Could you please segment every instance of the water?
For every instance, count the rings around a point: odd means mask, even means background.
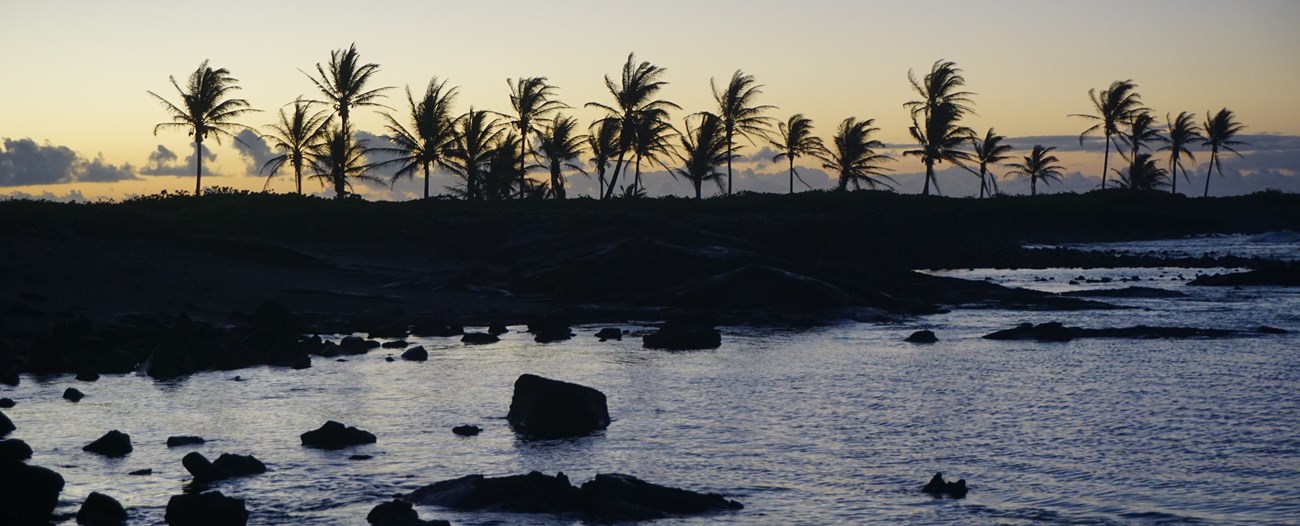
[[[132,510],[133,524],[161,524],[166,501],[190,481],[179,460],[186,452],[254,454],[271,468],[267,474],[218,482],[214,488],[248,500],[252,524],[362,524],[370,508],[396,494],[460,475],[563,471],[578,483],[600,472],[624,472],[659,483],[724,494],[747,505],[740,512],[661,521],[656,524],[1294,524],[1300,515],[1300,333],[1217,340],[1083,340],[1066,343],[994,342],[979,336],[1022,322],[1060,321],[1086,327],[1156,324],[1249,329],[1261,324],[1300,330],[1300,292],[1294,289],[1186,287],[1191,269],[982,270],[944,273],[1054,291],[1139,285],[1187,292],[1187,298],[1109,300],[1134,309],[1068,313],[967,310],[885,324],[842,324],[804,331],[726,328],[721,349],[679,353],[641,350],[639,338],[600,343],[591,335],[598,327],[580,327],[576,339],[556,344],[535,344],[518,326],[497,345],[469,348],[450,338],[412,339],[430,352],[428,363],[385,362],[386,350],[337,362],[318,358],[308,371],[266,368],[199,374],[177,382],[158,382],[139,376],[107,376],[95,383],[77,383],[70,377],[25,378],[19,388],[0,387],[18,406],[6,411],[35,452],[33,463],[56,469],[68,480],[59,511],[73,513],[91,491],[107,492]],[[526,372],[590,385],[607,393],[613,422],[604,433],[576,440],[523,441],[504,422],[515,377]],[[331,418],[376,433],[379,443],[335,452],[302,448],[297,436]],[[468,513],[422,506],[422,518],[444,518],[460,525],[575,523],[567,518]],[[79,449],[111,428],[130,433],[136,450],[123,459],[104,459]],[[932,499],[917,490],[936,471],[967,479],[972,490],[965,500]],[[167,435],[197,434],[210,440],[203,446],[167,449]],[[927,347],[900,341],[921,327],[935,330],[941,341]],[[449,428],[466,423],[481,425],[485,432],[473,438],[455,437]],[[59,399],[64,388],[75,385],[89,395],[77,405]],[[1067,283],[1082,274],[1086,278],[1111,277],[1112,283]],[[155,471],[146,477],[126,474],[145,467]],[[375,455],[370,461],[347,460],[357,453]]]
[[[1112,252],[1123,255],[1143,254],[1185,258],[1216,257],[1231,255],[1246,258],[1257,258],[1287,261],[1300,261],[1300,233],[1289,231],[1255,234],[1218,234],[1193,236],[1176,239],[1103,243],[1071,243],[1056,245],[1032,245],[1025,248],[1062,248],[1082,250]]]

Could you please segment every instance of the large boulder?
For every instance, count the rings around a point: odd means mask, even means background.
[[[721,346],[721,335],[710,322],[683,320],[667,320],[656,332],[643,336],[643,347],[651,349],[674,350],[688,350],[713,349]]]
[[[432,505],[461,510],[480,510],[523,513],[562,513],[573,512],[581,509],[578,489],[574,487],[562,472],[552,477],[535,471],[527,474],[488,478],[481,475],[471,475],[435,483],[416,490],[402,499],[420,505]]]
[[[2,412],[0,412],[0,438],[6,436],[13,431],[17,428],[10,419]]]
[[[109,457],[119,457],[127,455],[133,451],[129,435],[117,430],[111,430],[100,438],[88,444],[82,448],[85,451]]]
[[[930,330],[921,330],[913,333],[906,338],[904,342],[925,344],[936,343],[938,339],[934,332]]]
[[[33,453],[32,449],[25,441],[18,439],[5,439],[0,441],[0,464],[7,462],[22,462],[30,459]]]
[[[358,336],[347,336],[338,341],[339,348],[343,354],[349,354],[354,355],[359,354],[363,354],[375,348],[379,348],[382,344],[378,341],[365,339]]]
[[[416,346],[406,350],[401,355],[401,359],[409,361],[426,361],[428,358],[428,351],[422,346]]]
[[[192,452],[182,457],[182,464],[191,474],[196,482],[211,482],[239,476],[246,476],[264,473],[268,470],[261,461],[250,455],[222,454],[215,462],[211,462],[199,452]]]
[[[652,520],[677,515],[686,515],[743,509],[743,504],[712,493],[701,493],[649,483],[632,476],[623,474],[599,474],[593,479],[583,484],[580,490],[585,509],[590,519],[601,522]]]
[[[352,446],[377,442],[376,435],[354,427],[350,427],[333,420],[327,422],[318,429],[304,433],[300,436],[303,446],[331,450],[344,448]]]
[[[169,499],[164,517],[166,524],[173,526],[243,526],[247,524],[249,514],[242,499],[228,497],[217,490],[203,493],[175,495]]]
[[[576,384],[549,379],[530,374],[523,374],[516,380],[507,420],[513,429],[523,435],[541,438],[557,438],[587,435],[594,431],[606,428],[610,422],[605,395],[596,389]]]
[[[128,516],[123,506],[115,499],[105,494],[97,492],[91,492],[76,515],[76,524],[90,526],[117,526],[126,524]]]
[[[397,499],[377,505],[369,512],[366,518],[368,523],[374,526],[450,526],[450,522],[443,520],[420,520],[411,503]]]
[[[69,387],[64,392],[62,396],[64,399],[75,403],[80,401],[85,397],[84,393],[75,388]]]
[[[51,522],[53,512],[58,502],[58,498],[64,486],[64,478],[54,471],[38,466],[31,466],[20,462],[0,460],[0,524],[19,526],[45,526]]]

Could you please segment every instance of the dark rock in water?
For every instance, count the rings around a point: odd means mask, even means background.
[[[428,351],[422,346],[417,346],[406,350],[401,355],[402,359],[410,361],[426,361],[428,358]]]
[[[964,498],[968,493],[965,480],[961,479],[955,482],[949,482],[944,480],[941,473],[936,473],[932,478],[922,489],[923,492],[930,494],[936,497],[948,496],[955,499]]]
[[[97,492],[91,492],[76,515],[76,524],[90,526],[111,526],[124,525],[128,517],[127,512],[119,502],[110,496]]]
[[[507,419],[513,429],[523,435],[542,438],[554,438],[582,436],[607,427],[610,422],[605,395],[596,389],[576,384],[549,379],[530,374],[523,374],[516,380]]]
[[[358,461],[365,460],[369,460],[373,458],[373,455],[357,454],[349,456],[349,460]]]
[[[0,399],[0,408],[12,408],[17,404],[11,398],[5,397]]]
[[[0,441],[0,465],[9,462],[22,462],[30,459],[33,453],[31,447],[26,443],[19,439],[6,439]]]
[[[1286,334],[1290,332],[1289,330],[1274,327],[1262,325],[1256,328],[1256,332],[1263,334]]]
[[[390,355],[391,356],[386,356],[385,359],[386,362],[395,362],[396,360],[395,358]]]
[[[593,479],[583,484],[580,490],[585,510],[591,519],[598,522],[633,521],[651,520],[676,515],[689,515],[720,511],[726,511],[744,509],[742,504],[717,494],[704,494],[682,489],[668,487],[646,482],[629,475],[619,474],[599,474]]]
[[[380,347],[380,343],[374,340],[367,340],[357,336],[346,336],[339,341],[339,349],[344,354],[363,354],[373,349]]]
[[[572,512],[582,509],[578,489],[571,485],[567,477],[562,472],[552,477],[535,471],[528,474],[489,478],[479,475],[471,475],[435,483],[416,490],[402,499],[420,505],[435,505],[460,510],[485,510],[501,512],[532,513],[561,513]]]
[[[65,482],[62,476],[55,472],[46,468],[28,465],[20,462],[0,461],[0,519],[6,525],[11,524],[17,526],[38,525],[43,526],[52,523],[52,515]]]
[[[78,402],[85,397],[84,393],[75,388],[68,387],[64,392],[62,396],[65,400],[68,400],[72,402]]]
[[[1074,337],[1073,333],[1058,322],[1048,322],[1040,324],[1023,323],[1014,328],[998,331],[986,335],[982,338],[996,340],[1032,340],[1050,342],[1070,342]]]
[[[499,341],[499,339],[496,335],[485,333],[464,333],[461,339],[462,343],[473,345],[478,345],[495,343]]]
[[[1184,327],[1137,326],[1117,328],[1085,328],[1064,326],[1058,322],[1049,322],[1036,325],[1029,323],[1023,323],[1014,328],[988,334],[983,338],[997,340],[1031,340],[1051,342],[1063,342],[1079,338],[1117,338],[1140,339],[1173,338],[1221,338],[1246,334],[1240,331],[1221,329],[1208,329]]]
[[[738,269],[715,275],[679,288],[669,301],[673,305],[695,308],[706,308],[724,310],[745,310],[775,308],[790,311],[802,311],[843,308],[853,304],[853,297],[843,290],[825,281],[778,268],[756,265],[748,265]]]
[[[262,462],[250,455],[223,454],[214,462],[209,462],[207,458],[197,452],[192,452],[182,457],[182,464],[197,482],[213,482],[239,476],[246,476],[265,473],[267,468]]]
[[[304,433],[300,436],[303,446],[331,450],[344,448],[352,446],[377,442],[376,436],[368,432],[330,420],[317,429]]]
[[[711,323],[706,323],[678,320],[668,320],[656,332],[643,336],[643,348],[674,350],[693,350],[718,348],[721,344],[721,336]]]
[[[613,339],[614,340],[622,340],[622,331],[617,328],[602,328],[594,335],[602,341]]]
[[[473,425],[462,425],[451,428],[453,433],[460,436],[475,436],[481,433],[482,429],[480,427]]]
[[[103,436],[87,445],[82,448],[85,451],[109,457],[119,457],[127,455],[133,451],[129,435],[116,430],[111,430]]]
[[[1293,287],[1300,286],[1300,268],[1279,267],[1275,268],[1258,269],[1244,272],[1236,273],[1208,275],[1199,275],[1187,284],[1197,286],[1270,286]]]
[[[411,330],[411,335],[421,337],[448,337],[462,335],[465,331],[460,325],[448,324],[435,320],[427,320],[416,323]]]
[[[201,437],[195,436],[171,436],[166,439],[166,444],[168,448],[180,447],[182,446],[203,444],[207,441]]]
[[[165,523],[172,526],[243,526],[247,524],[249,514],[242,499],[227,497],[218,490],[203,493],[175,495],[170,498],[166,508]]]
[[[303,353],[295,357],[290,365],[291,368],[295,370],[301,370],[310,368],[312,364],[310,355]]]
[[[17,428],[10,419],[2,412],[0,412],[0,438],[6,436],[13,431]]]
[[[499,322],[492,322],[487,331],[490,334],[497,335],[504,334],[509,332],[508,328],[503,324]]]
[[[906,338],[904,342],[917,343],[935,343],[939,340],[932,330],[920,330],[913,333]]]
[[[565,317],[558,315],[550,315],[528,323],[528,332],[534,334],[536,343],[548,343],[571,339],[574,335],[571,329],[569,321]]]
[[[395,499],[389,502],[379,504],[368,513],[366,519],[372,526],[450,526],[450,522],[443,520],[421,520],[410,502]]]
[[[390,341],[381,343],[381,348],[390,349],[401,349],[405,348],[409,345],[407,341],[403,340],[394,340]]]
[[[97,372],[93,371],[81,371],[76,374],[75,379],[79,381],[88,382],[94,382],[98,380],[100,376]]]
[[[1072,297],[1095,297],[1118,298],[1181,298],[1188,295],[1181,292],[1149,287],[1132,286],[1127,288],[1071,291],[1060,293],[1061,296]]]
[[[152,468],[145,468],[147,469],[142,469],[129,472],[128,475],[135,476],[145,476],[154,474]]]

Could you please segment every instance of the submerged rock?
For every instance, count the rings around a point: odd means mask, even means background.
[[[198,445],[203,444],[207,441],[201,437],[195,436],[169,436],[166,441],[166,446],[169,448],[180,447],[190,445]]]
[[[602,341],[611,340],[622,340],[622,331],[617,328],[611,328],[607,327],[599,330],[595,335],[595,336]]]
[[[206,493],[174,495],[169,500],[164,517],[167,524],[173,526],[243,526],[247,524],[249,514],[242,499],[227,497],[219,491],[210,491]]]
[[[111,430],[103,436],[81,448],[85,451],[109,457],[119,457],[127,455],[133,451],[129,435],[117,430]]]
[[[0,460],[0,523],[18,526],[35,525],[46,525],[52,522],[52,516],[65,482],[61,475],[47,468],[28,465],[23,462]]]
[[[1132,286],[1127,288],[1072,291],[1060,293],[1061,296],[1072,297],[1094,297],[1117,298],[1181,298],[1188,295],[1181,292],[1150,287]]]
[[[677,515],[691,515],[711,512],[743,509],[743,505],[737,501],[729,500],[718,494],[707,494],[653,484],[625,474],[598,474],[595,478],[583,484],[580,490],[585,510],[591,519],[600,522],[652,520]]]
[[[68,387],[64,392],[62,396],[64,399],[75,403],[80,401],[85,397],[84,393],[75,388]]]
[[[503,324],[499,322],[494,322],[489,325],[487,332],[490,334],[497,335],[508,333],[509,329]]]
[[[1291,331],[1284,329],[1268,326],[1262,325],[1256,328],[1256,332],[1263,334],[1287,334]]]
[[[923,492],[930,494],[936,497],[948,496],[955,499],[964,498],[968,493],[965,480],[961,479],[955,482],[949,482],[944,480],[941,473],[936,473],[932,478],[922,489]]]
[[[473,332],[469,333],[464,333],[460,342],[471,345],[479,345],[495,343],[499,342],[499,337],[495,335],[487,333],[482,333]]]
[[[711,323],[681,320],[668,320],[656,332],[643,336],[643,347],[652,349],[673,350],[689,350],[712,349],[721,346],[721,336]]]
[[[1040,324],[1024,323],[1014,328],[998,331],[985,335],[984,339],[1003,340],[1032,340],[1050,342],[1065,342],[1080,338],[1119,338],[1142,339],[1175,338],[1220,338],[1238,336],[1248,334],[1241,331],[1222,329],[1211,329],[1184,327],[1169,327],[1140,325],[1136,326],[1116,328],[1085,328],[1065,326],[1058,322],[1049,322]]]
[[[1300,268],[1280,267],[1276,268],[1258,269],[1236,273],[1208,275],[1200,275],[1187,284],[1195,286],[1270,286],[1293,287],[1300,286]]]
[[[408,361],[426,361],[428,358],[428,351],[422,346],[417,346],[406,350],[401,354],[401,358]]]
[[[404,340],[394,340],[385,342],[381,343],[381,348],[390,349],[400,349],[404,348],[408,346],[408,342]],[[372,337],[374,336],[372,333]]]
[[[374,526],[450,526],[450,522],[443,520],[421,520],[410,502],[395,499],[389,502],[379,504],[369,512],[366,518],[367,522]]]
[[[304,433],[300,436],[303,446],[331,450],[344,448],[352,446],[377,442],[376,436],[371,433],[330,420],[317,429]]]
[[[96,382],[100,377],[99,373],[92,371],[81,371],[76,374],[75,377],[76,380],[86,382]]]
[[[7,397],[3,397],[5,398],[0,398],[0,408],[11,408],[16,405],[15,401]]]
[[[453,433],[460,436],[475,436],[481,433],[482,429],[478,426],[474,425],[462,425],[451,428]]]
[[[576,384],[549,379],[530,374],[523,374],[516,381],[507,420],[515,431],[526,436],[542,438],[557,438],[587,435],[594,431],[606,428],[610,422],[605,395],[596,389]]]
[[[939,340],[932,330],[921,330],[913,333],[903,341],[911,343],[922,343],[926,344],[935,343]]]
[[[128,517],[127,512],[117,500],[105,494],[97,492],[91,492],[76,515],[76,524],[90,526],[115,526],[125,524]]]

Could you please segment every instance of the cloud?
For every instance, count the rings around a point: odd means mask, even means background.
[[[161,176],[192,176],[196,174],[195,156],[191,154],[186,157],[184,163],[179,163],[177,154],[160,144],[148,157],[148,163],[139,169],[140,175]],[[213,166],[213,162],[218,158],[205,144],[202,149],[205,167]],[[209,168],[205,168],[205,175],[217,175],[216,171]]]
[[[108,164],[99,156],[89,161],[68,147],[49,144],[38,144],[32,139],[13,139],[5,138],[0,153],[0,186],[16,186],[58,184],[78,182],[107,182],[136,179],[129,164],[120,166]]]
[[[10,193],[6,198],[12,200],[29,200],[40,201],[63,202],[78,202],[82,203],[90,201],[79,189],[71,189],[65,194],[61,196],[48,191],[37,194],[33,194],[19,191]]]
[[[251,175],[257,175],[268,160],[278,156],[277,152],[273,151],[264,139],[252,129],[244,129],[237,134],[233,146],[242,158],[246,159],[251,163],[247,173]]]

